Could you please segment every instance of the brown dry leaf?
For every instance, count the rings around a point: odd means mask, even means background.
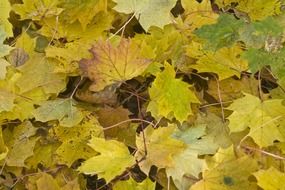
[[[131,115],[130,111],[120,106],[121,107],[114,108],[108,107],[100,109],[97,113],[99,122],[104,128],[115,125],[121,123],[121,124],[113,128],[104,131],[105,137],[115,139],[125,143],[130,146],[135,147],[135,137],[136,133],[135,128],[137,127],[133,125],[132,126],[130,122],[124,122],[128,120],[129,120],[129,115]]]

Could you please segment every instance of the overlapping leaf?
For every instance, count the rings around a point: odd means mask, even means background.
[[[167,0],[169,1],[161,0],[132,0],[129,2],[122,0],[112,0],[118,4],[113,8],[117,11],[124,13],[129,14],[133,13],[139,21],[142,26],[147,32],[151,25],[152,26],[157,26],[162,28],[165,25],[170,23],[171,21],[171,15],[170,11],[174,6],[175,5],[177,0]]]
[[[158,119],[164,117],[170,119],[176,118],[178,121],[182,122],[186,120],[189,115],[193,114],[191,107],[191,103],[200,103],[194,92],[189,89],[190,85],[178,79],[175,78],[175,71],[171,65],[165,63],[165,70],[162,72],[157,74],[156,78],[149,90],[150,98],[151,100],[148,106],[147,110],[151,112],[152,116]]]
[[[131,167],[136,162],[133,156],[129,154],[129,152],[127,148],[124,144],[117,141],[113,140],[106,141],[105,139],[93,137],[90,141],[88,145],[92,148],[97,152],[101,154],[91,158],[85,161],[78,169],[81,172],[87,174],[98,174],[99,178],[104,178],[108,183],[115,177],[123,173],[127,167]]]

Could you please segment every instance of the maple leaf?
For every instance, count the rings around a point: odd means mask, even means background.
[[[277,20],[272,17],[268,17],[260,21],[253,22],[249,24],[244,25],[244,26],[240,31],[240,39],[244,42],[245,42],[247,47],[256,48],[262,48],[264,45],[266,49],[268,45],[273,46],[275,47],[269,47],[275,51],[282,45],[277,43],[281,43],[281,36],[283,31],[283,27],[281,25]],[[271,43],[273,44],[267,44],[269,40],[276,40],[275,44]],[[268,50],[271,51],[273,50]]]
[[[7,36],[3,26],[1,24],[0,26],[0,58],[5,56],[9,54],[9,53],[13,48],[11,46],[3,44],[3,43]]]
[[[245,96],[241,98],[234,101],[227,109],[234,112],[228,117],[229,121],[229,127],[231,132],[235,132],[242,131],[249,127],[250,129],[248,136],[252,137],[255,142],[261,147],[266,147],[272,145],[275,140],[285,141],[285,137],[282,131],[281,127],[278,126],[280,122],[284,120],[285,111],[285,107],[282,103],[283,99],[278,99],[268,100],[261,102],[259,98],[255,96],[245,93]]]
[[[121,107],[113,108],[109,107],[103,108],[97,112],[98,118],[98,120],[103,127],[107,127],[115,125],[118,123],[123,122],[120,126],[106,130],[104,132],[106,138],[110,138],[115,139],[124,143],[129,146],[135,147],[135,143],[136,131],[135,133],[136,128],[130,122],[126,122],[124,121],[129,120],[129,115],[131,115],[130,111],[120,106]]]
[[[94,45],[90,51],[93,55],[93,59],[84,59],[80,61],[80,68],[89,79],[94,82],[90,87],[90,91],[98,91],[103,90],[107,86],[116,83],[121,83],[125,81],[133,78],[140,75],[146,69],[150,62],[148,59],[141,57],[140,53],[141,51],[140,46],[134,43],[131,43],[131,40],[126,39],[122,39],[117,47],[107,42],[99,41]]]
[[[10,66],[9,62],[8,62],[4,59],[0,58],[0,80],[1,80],[5,79],[7,71],[7,67]]]
[[[63,10],[62,15],[61,15],[65,21],[69,23],[73,23],[78,20],[82,26],[83,30],[86,30],[87,26],[87,25],[91,23],[95,15],[101,11],[107,11],[107,1],[95,0],[73,1],[75,0],[60,0],[59,2],[59,6],[64,9]]]
[[[9,0],[2,0],[0,3],[0,25],[3,25],[4,27],[5,32],[6,32],[8,37],[12,37],[13,35],[12,26],[10,22],[8,20],[11,9],[11,6]]]
[[[104,13],[106,12],[101,12],[97,14],[96,14],[92,21],[84,31],[82,27],[78,22],[71,23],[73,24],[67,23],[62,19],[57,20],[56,17],[53,17],[45,19],[45,23],[39,31],[39,33],[50,38],[58,39],[58,40],[62,39],[66,39],[68,43],[69,42],[79,42],[82,44],[81,45],[85,46],[91,43],[94,43],[94,39],[95,40],[106,37],[107,36],[106,31],[112,28],[112,23],[114,18],[114,14]],[[55,32],[55,28],[57,29]]]
[[[7,155],[9,150],[8,149],[8,148],[5,144],[3,138],[3,134],[2,136],[3,133],[1,129],[0,132],[0,161],[1,161],[5,158],[6,158]]]
[[[229,6],[236,3],[236,7],[235,8],[244,13],[248,14],[249,17],[253,20],[261,20],[269,16],[271,16],[276,15],[281,13],[280,9],[281,5],[280,1],[276,0],[266,1],[268,0],[257,0],[253,1],[241,0],[216,0],[215,2],[220,8],[224,7]]]
[[[53,120],[58,120],[62,126],[71,127],[78,124],[83,118],[83,116],[79,109],[75,106],[76,104],[74,100],[67,98],[69,99],[59,99],[51,100],[44,102],[40,105],[40,107],[33,111],[33,114],[36,119],[36,120],[40,121],[45,122]]]
[[[19,14],[22,20],[29,19],[35,20],[38,21],[43,20],[41,19],[59,15],[62,11],[64,9],[58,8],[57,9],[58,2],[55,0],[24,0],[22,2],[24,3],[20,4],[14,4],[12,8],[17,14]]]
[[[237,7],[240,11],[247,13],[252,20],[261,20],[269,16],[277,15],[281,13],[281,5],[280,1],[276,0],[272,0],[270,1],[264,0],[248,1],[242,0],[244,1],[240,1]]]
[[[208,0],[203,0],[202,2],[194,1],[182,0],[181,2],[182,6],[185,10],[184,14],[186,17],[183,23],[189,25],[190,30],[192,31],[204,25],[215,24],[217,20],[218,16],[212,9],[212,6],[210,1]]]
[[[17,81],[16,84],[19,88],[20,89],[20,93],[24,93],[39,87],[43,88],[44,92],[48,94],[50,93],[57,94],[66,87],[66,75],[54,72],[54,68],[53,61],[47,58],[37,54],[29,59],[26,63],[18,68],[19,70],[22,74]],[[33,71],[37,70],[37,72]]]
[[[46,173],[42,173],[40,177],[39,176],[39,180],[38,178],[36,182],[37,189],[46,190],[61,190],[61,189],[58,183],[57,182],[51,175]]]
[[[89,159],[82,163],[82,164],[78,169],[79,172],[92,175],[97,174],[100,178],[104,178],[108,184],[116,176],[121,174],[125,171],[127,167],[131,167],[135,162],[134,158],[129,152],[128,148],[124,144],[114,140],[110,140],[106,141],[105,139],[101,138],[94,137],[90,140],[88,145],[100,154]]]
[[[140,160],[146,156],[146,159],[145,159],[139,163],[140,167],[144,173],[148,174],[150,169],[152,165],[154,165],[159,168],[164,168],[171,167],[175,165],[173,157],[181,152],[185,149],[185,144],[181,141],[176,139],[171,136],[176,126],[172,125],[167,127],[155,129],[151,128],[153,127],[148,127],[145,132],[145,140],[142,135],[137,136],[136,142],[138,149],[136,153],[137,160]],[[145,151],[144,143],[147,146]],[[145,154],[147,150],[147,156]]]
[[[237,159],[230,159],[225,162],[218,163],[217,166],[204,172],[203,173],[203,179],[198,182],[192,186],[191,186],[190,190],[226,190],[230,189],[234,190],[247,189],[255,189],[251,183],[248,179],[252,172],[257,171],[257,165],[256,161],[249,157],[245,156]]]
[[[284,173],[279,171],[276,168],[272,167],[268,168],[270,169],[264,170],[259,170],[259,171],[254,173],[254,175],[257,179],[257,183],[259,187],[260,187],[264,190],[274,190],[278,189],[283,190],[285,189],[285,184],[283,183],[285,179],[285,175]]]
[[[152,84],[151,88],[149,90],[149,94],[151,100],[148,105],[147,110],[151,112],[152,116],[158,119],[162,117],[165,117],[172,120],[174,116],[178,121],[182,122],[186,120],[188,116],[192,114],[191,103],[200,103],[194,92],[189,89],[190,85],[180,79],[175,79],[175,71],[173,67],[169,64],[165,64],[165,68],[162,72],[157,74],[156,78]]]
[[[46,55],[46,57],[53,58],[54,58],[60,62],[55,64],[55,72],[64,73],[77,74],[79,70],[78,63],[81,59],[86,58],[90,58],[90,54],[87,50],[90,48],[90,44],[86,43],[82,41],[76,41],[69,43],[65,43],[64,47],[60,47],[50,46],[45,49]]]
[[[92,114],[87,114],[80,124],[76,125],[71,128],[63,127],[58,125],[55,129],[55,137],[59,139],[63,143],[57,148],[56,153],[58,156],[60,163],[63,163],[70,167],[73,163],[75,161],[79,159],[87,159],[95,155],[95,151],[85,143],[93,137],[99,137],[103,135],[102,127],[99,124],[95,116],[90,115]]]
[[[119,181],[114,185],[113,189],[116,190],[148,190],[155,190],[155,183],[153,182],[148,178],[147,178],[143,181],[141,183],[137,183],[133,178],[128,179],[130,180],[124,181]]]
[[[196,64],[190,65],[190,67],[198,70],[198,72],[210,72],[218,74],[219,78],[219,80],[222,80],[230,77],[235,75],[236,76],[240,77],[242,71],[246,71],[248,69],[248,65],[246,60],[241,58],[240,57],[243,51],[239,45],[237,45],[230,47],[225,47],[221,48],[215,52],[204,50],[194,50],[194,48],[196,48],[198,44],[193,43],[188,47],[187,52],[187,54],[191,57],[197,59]]]
[[[147,30],[152,26],[157,26],[162,28],[165,25],[171,23],[171,15],[170,11],[174,6],[176,4],[177,0],[143,0],[133,0],[130,2],[128,2],[124,0],[112,0],[117,4],[113,9],[119,12],[120,12],[128,14],[134,13],[136,17],[145,31],[149,31]]]
[[[200,38],[205,39],[206,44],[203,46],[207,48],[205,49],[217,50],[223,47],[229,47],[233,45],[239,38],[238,30],[244,25],[243,21],[235,19],[233,16],[226,14],[221,14],[218,19],[217,23],[209,25],[204,25],[200,28],[193,32]]]
[[[39,138],[37,137],[32,137],[36,134],[36,129],[31,123],[27,121],[18,126],[11,131],[9,128],[5,128],[7,129],[3,131],[4,141],[7,146],[9,150],[8,155],[7,153],[6,161],[7,165],[12,166],[25,167],[26,165],[24,162],[27,158],[33,155],[33,150],[35,146],[36,142]]]
[[[285,48],[282,48],[280,51],[276,52],[268,52],[264,50],[260,49],[258,49],[250,48],[242,54],[243,58],[248,60],[249,66],[250,69],[252,73],[254,73],[261,69],[265,66],[269,65],[274,75],[280,79],[285,76],[284,62],[285,58]]]
[[[0,112],[7,111],[11,111],[13,109],[14,105],[15,95],[12,93],[4,89],[0,89]]]

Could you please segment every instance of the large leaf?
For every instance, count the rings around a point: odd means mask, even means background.
[[[117,46],[110,44],[110,42],[106,42],[100,41],[95,44],[90,51],[93,55],[93,59],[84,59],[80,61],[80,68],[88,78],[94,82],[90,87],[90,90],[94,91],[98,91],[103,90],[107,86],[111,84],[117,83],[121,83],[125,81],[133,78],[143,73],[143,72],[147,67],[149,63],[150,63],[148,59],[142,57],[140,53],[142,51],[139,45],[130,42],[132,40],[122,39]]]
[[[175,71],[173,67],[169,64],[165,64],[165,70],[162,72],[157,74],[156,78],[152,84],[151,88],[149,90],[150,98],[151,100],[148,105],[147,110],[151,112],[152,116],[158,119],[162,117],[167,117],[165,118],[171,119],[175,118],[181,122],[186,121],[188,116],[193,114],[191,107],[191,103],[200,103],[194,92],[189,89],[191,86],[185,82],[180,79],[175,79]]]
[[[261,147],[271,146],[275,140],[285,141],[285,137],[283,131],[283,126],[279,126],[279,122],[283,122],[285,114],[285,106],[282,104],[283,100],[281,99],[267,100],[262,102],[258,97],[248,94],[244,94],[246,95],[242,98],[235,100],[227,109],[234,111],[228,118],[230,122],[229,127],[231,132],[237,132],[245,130],[249,127],[250,129],[248,136],[252,137],[257,144]]]

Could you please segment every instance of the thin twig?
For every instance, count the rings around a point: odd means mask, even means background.
[[[207,104],[200,106],[200,108],[204,108],[212,106],[220,105],[221,103],[219,102],[215,103]],[[224,104],[228,103],[232,103],[234,101],[223,101],[225,102],[221,102]]]
[[[155,126],[155,124],[149,121],[143,119],[135,118],[134,119],[130,119],[122,121],[116,124],[103,128],[104,132],[106,130],[108,130],[121,125],[125,123],[135,121],[139,122],[143,122],[149,124],[153,126]]]
[[[219,101],[221,107],[221,111],[222,117],[223,122],[225,122],[225,117],[223,103],[220,89],[220,85],[218,79],[215,77],[217,84],[217,89]]]
[[[246,149],[251,150],[262,153],[263,154],[267,155],[280,160],[285,160],[285,157],[282,157],[282,156],[271,153],[264,150],[251,147],[243,145],[241,147]]]
[[[257,127],[249,133],[253,133],[257,130],[258,130],[263,127],[270,123],[275,121],[281,118],[282,117],[284,116],[280,115],[268,121]],[[241,139],[239,144],[238,147],[240,147],[242,142],[250,135],[248,134],[246,135]]]
[[[118,34],[118,33],[126,27],[135,16],[136,15],[134,12],[133,14],[126,22],[120,29],[110,36],[107,40],[108,41]]]

